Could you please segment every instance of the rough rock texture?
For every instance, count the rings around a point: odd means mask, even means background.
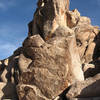
[[[69,100],[100,100],[100,97],[89,97],[87,98],[72,98]]]
[[[7,84],[3,82],[0,82],[0,99],[2,100],[9,99],[13,100],[17,100],[17,96],[16,89],[15,85],[11,83],[7,83]]]
[[[62,36],[62,32],[61,35],[55,37],[46,43],[42,42],[43,40],[41,42],[44,44],[40,46],[38,44],[34,46],[35,45],[29,45],[31,42],[31,40],[29,41],[28,39],[32,39],[33,43],[35,43],[35,38],[33,38],[38,36],[33,36],[28,38],[25,42],[26,43],[23,43],[25,47],[23,47],[24,49],[23,53],[25,54],[32,59],[32,61],[27,68],[27,64],[29,63],[25,64],[26,60],[23,61],[25,61],[24,63],[27,69],[23,69],[24,72],[21,75],[19,83],[24,84],[31,85],[37,87],[39,90],[46,98],[51,99],[52,99],[56,97],[60,94],[71,84],[78,80],[79,81],[84,80],[80,59],[78,52],[78,50],[76,44],[75,35],[67,36],[67,37]],[[20,94],[21,91],[22,93],[22,90],[20,90],[20,84],[18,87],[18,94]],[[37,41],[39,43],[41,39],[43,38],[39,37]],[[61,30],[61,32],[65,31],[63,27]],[[24,67],[23,66],[23,64],[21,65],[20,63],[20,68]],[[18,95],[21,97],[19,98],[25,98],[21,95]],[[37,95],[34,94],[35,98],[37,98]],[[19,59],[19,63],[20,62],[23,60]],[[41,94],[37,93],[40,95],[42,95]],[[79,74],[79,76],[76,75]],[[60,29],[59,32],[60,34]],[[34,87],[33,90],[34,92]],[[39,42],[38,41],[39,39]]]
[[[68,98],[72,98],[77,97],[82,98],[95,97],[99,97],[100,95],[100,85],[99,87],[100,83],[100,74],[96,75],[95,77],[84,80],[86,81],[81,82],[77,82],[71,86],[71,88],[66,95]]]
[[[33,26],[29,28],[33,28],[28,30],[32,30],[28,33],[31,35],[38,34],[40,34],[42,38],[46,40],[51,37],[53,32],[60,26],[65,26],[67,25],[66,21],[67,22],[66,14],[67,8],[67,0],[44,0],[41,5],[38,5],[38,7],[34,15],[34,20],[31,22],[30,22],[29,26]],[[38,0],[40,1],[42,0]]]
[[[18,83],[20,72],[19,66],[18,63],[19,55],[22,51],[22,48],[19,48],[15,51],[14,51],[13,55],[6,59],[0,61],[0,98],[1,100],[4,99],[18,100],[17,91],[16,90],[16,86]]]
[[[77,9],[70,11],[69,10],[69,0],[38,0],[36,12],[34,14],[34,18],[28,25],[29,30],[28,35],[28,36],[24,41],[21,47],[16,50],[11,57],[8,58],[0,61],[0,99],[4,99],[35,100],[91,100],[99,100],[100,94],[100,73],[100,36],[99,27],[91,25],[91,20],[85,16],[81,16]]]

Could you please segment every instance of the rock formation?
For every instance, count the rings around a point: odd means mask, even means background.
[[[8,58],[0,61],[0,82],[1,86],[0,91],[0,99],[5,99],[26,100],[93,100],[100,100],[100,85],[99,87],[100,81],[100,47],[99,42],[100,44],[100,38],[99,27],[91,25],[91,21],[88,17],[81,16],[77,9],[71,11],[67,10],[69,5],[67,0],[39,0],[37,4],[38,6],[35,13],[34,14],[34,18],[28,25],[29,30],[28,35],[28,36],[24,41],[21,47],[16,50],[11,57]]]

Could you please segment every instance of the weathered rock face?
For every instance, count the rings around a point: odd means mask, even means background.
[[[1,62],[0,65],[0,81],[3,82],[7,83],[10,82],[16,84],[18,83],[18,80],[20,71],[18,63],[19,58],[19,54],[22,52],[22,48],[18,48],[14,53],[13,55],[6,59],[0,61]]]
[[[18,65],[18,60],[19,56],[16,54],[18,54],[17,50],[15,54],[18,56],[14,56],[14,55],[4,60],[0,61],[1,62],[0,65],[0,99],[3,100],[1,99],[6,99],[17,100],[18,98],[16,90],[16,86],[18,83],[19,73],[20,73]],[[21,53],[21,48],[20,51]]]
[[[99,97],[100,95],[100,85],[99,87],[100,83],[100,74],[96,75],[95,77],[87,79],[86,80],[82,82],[78,82],[73,85],[72,86],[70,90],[68,91],[67,96],[69,98],[79,97],[80,98],[96,97]]]
[[[99,99],[96,97],[100,97],[100,85],[99,87],[100,81],[99,83],[100,77],[100,63],[100,35],[99,28],[91,25],[91,21],[88,17],[81,16],[77,9],[70,11],[68,10],[69,6],[69,0],[38,0],[38,4],[37,2],[38,7],[34,15],[34,19],[28,24],[29,29],[28,36],[24,41],[22,47],[16,50],[12,56],[7,59],[3,60],[0,61],[0,83],[2,86],[0,89],[0,99],[5,98],[3,99],[7,98],[12,99],[12,98],[17,99],[17,93],[18,94],[19,100],[65,100],[68,98],[71,100],[90,100],[90,99],[95,97],[96,99],[93,100],[95,100]],[[6,88],[7,92],[3,92]],[[8,93],[10,87],[11,91],[9,92]],[[85,81],[84,79],[85,76]],[[91,91],[94,90],[96,91]]]
[[[5,99],[18,100],[17,91],[16,90],[16,86],[18,83],[20,72],[19,65],[18,64],[19,56],[23,50],[22,51],[22,47],[20,48],[19,48],[15,51],[14,51],[13,55],[6,59],[0,61],[0,99]]]
[[[37,87],[41,94],[45,96],[44,97],[40,96],[42,95],[38,93],[38,97],[35,93],[34,96],[35,98],[40,98],[40,97],[44,98],[53,99],[63,92],[69,85],[78,80],[79,81],[85,80],[84,79],[80,59],[78,52],[78,48],[77,50],[75,35],[71,35],[73,33],[67,32],[71,34],[68,36],[67,33],[65,34],[63,33],[68,31],[66,31],[66,27],[64,31],[64,28],[60,28],[59,32],[59,36],[56,36],[49,40],[50,41],[44,42],[43,42],[42,38],[37,35],[37,36],[36,36],[29,37],[26,41],[25,39],[25,43],[23,43],[24,47],[23,46],[24,50],[23,53],[32,59],[32,61],[27,68],[28,69],[22,70],[24,71],[21,75],[19,83],[24,84],[24,87],[21,85],[18,86],[18,94],[21,94],[22,90],[25,94],[29,95],[22,89],[22,87],[25,88],[27,87],[27,85],[35,86],[36,89]],[[20,97],[21,99],[27,97],[26,95],[19,95],[19,99]],[[34,45],[30,45],[31,43],[31,38]],[[34,88],[31,90],[36,92],[38,90],[34,90]],[[20,68],[24,66],[20,64]],[[35,42],[37,39],[37,43],[35,45]],[[56,33],[58,30],[55,32],[55,36],[56,34]],[[38,43],[42,44],[41,45],[37,44]],[[27,62],[26,66],[28,64]],[[79,76],[77,75],[78,73],[79,75]],[[38,41],[37,38],[37,37],[38,37]],[[19,61],[20,63],[20,58]],[[40,99],[36,99],[38,100]],[[24,63],[25,65],[25,62]]]
[[[76,10],[70,11],[66,10],[65,6],[62,7],[62,2],[66,2],[64,0],[60,1],[53,0],[51,1],[49,0],[45,2],[38,2],[38,8],[34,15],[34,19],[29,25],[29,37],[24,41],[23,46],[23,52],[20,56],[19,62],[19,66],[22,72],[20,77],[19,84],[17,87],[18,95],[19,93],[19,98],[22,100],[24,99],[29,100],[33,98],[37,100],[47,100],[56,98],[59,94],[60,94],[69,86],[73,83],[77,81],[83,81],[84,79],[83,73],[81,68],[82,64],[86,65],[86,64],[91,62],[95,59],[93,57],[96,45],[97,40],[96,38],[96,43],[94,40],[98,33],[98,27],[91,26],[91,22],[89,18],[85,17],[81,17],[79,12],[75,9]],[[88,70],[92,67],[88,64],[88,67],[84,66],[85,77],[93,76],[98,73],[96,68],[94,64],[93,65],[93,69],[94,69],[93,73],[89,74]],[[40,35],[35,35],[35,34],[39,34]],[[45,12],[46,14],[43,13]],[[81,62],[80,60],[81,57]],[[89,85],[88,83],[87,86]]]
[[[15,85],[11,83],[7,83],[7,84],[3,82],[0,82],[0,99],[3,100],[8,99],[13,100],[17,100],[18,98],[17,99],[16,86]]]
[[[39,0],[38,7],[34,15],[34,19],[33,22],[32,22],[28,25],[33,26],[28,29],[32,31],[28,32],[32,35],[35,34],[40,34],[43,38],[44,39],[46,40],[51,37],[52,33],[60,26],[66,26],[67,24],[67,20],[66,16],[67,6],[68,8],[67,0],[46,0],[43,2],[40,1],[42,0]]]

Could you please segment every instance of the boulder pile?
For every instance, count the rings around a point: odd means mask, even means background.
[[[91,25],[91,21],[88,17],[82,16],[80,14],[78,10],[77,9],[70,11],[66,8],[68,8],[67,1],[65,0],[39,0],[37,4],[38,4],[38,6],[35,13],[34,12],[34,17],[33,19],[28,25],[29,30],[27,38],[23,41],[22,46],[15,51],[14,51],[13,55],[6,59],[2,60],[0,60],[0,99],[23,100],[100,100],[100,44],[100,34],[99,27],[97,26],[93,26]]]

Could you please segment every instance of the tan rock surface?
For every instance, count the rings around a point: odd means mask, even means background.
[[[100,85],[99,87],[100,83],[100,74],[97,75],[92,78],[86,79],[85,81],[81,82],[77,82],[74,84],[73,84],[71,88],[66,95],[68,98],[78,97],[81,98],[95,97],[99,97],[100,95]]]
[[[85,99],[90,100],[89,96],[90,97],[94,100],[99,99],[94,97],[100,96],[100,85],[99,87],[100,81],[100,76],[99,72],[100,74],[100,34],[99,29],[97,26],[93,26],[91,25],[91,21],[88,17],[82,16],[81,15],[77,9],[70,11],[69,10],[69,0],[38,0],[38,4],[37,2],[38,7],[35,13],[34,14],[34,18],[28,25],[29,30],[28,35],[28,36],[24,41],[21,47],[16,50],[11,57],[8,58],[3,60],[0,60],[0,79],[1,89],[0,87],[1,97],[6,94],[12,97],[11,93],[12,94],[17,95],[16,94],[15,89],[17,84],[17,90],[16,90],[18,94],[19,100],[66,100],[66,95],[72,100],[76,99],[77,100]],[[3,88],[7,85],[9,86],[6,88],[11,88],[11,91],[3,94]],[[12,89],[11,84],[14,84],[14,89],[13,93],[12,93],[13,87]],[[79,96],[79,98],[77,97],[75,96]],[[99,74],[96,76],[94,75]],[[85,81],[84,79],[85,76]]]
[[[77,80],[79,81],[84,80],[83,71],[82,73],[80,58],[78,52],[77,45],[76,47],[75,35],[70,36],[66,37],[57,36],[52,39],[48,41],[49,42],[44,44],[40,47],[26,47],[24,52],[27,56],[31,57],[33,61],[32,61],[31,65],[29,65],[26,71],[21,74],[20,81],[21,85],[22,83],[24,84],[33,85],[37,86],[42,93],[42,95],[43,95],[49,99],[52,99],[56,97],[63,92],[64,88],[65,89],[71,84]],[[18,91],[21,91],[20,88],[20,84],[18,90]],[[19,92],[19,96],[20,96],[20,92]],[[79,76],[77,75],[78,73],[79,75]],[[37,97],[36,94],[35,96]],[[24,90],[23,91],[24,93]]]

